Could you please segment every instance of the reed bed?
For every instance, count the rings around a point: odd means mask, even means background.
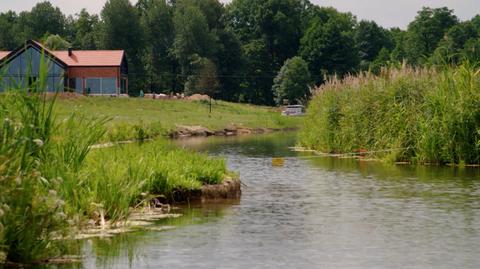
[[[345,153],[372,152],[371,156],[391,162],[405,162],[429,164],[480,164],[480,70],[469,62],[457,67],[417,68],[406,67],[385,69],[377,76],[370,73],[347,77],[343,80],[332,80],[317,89],[309,106],[303,129],[300,135],[300,144],[305,147],[328,153]]]

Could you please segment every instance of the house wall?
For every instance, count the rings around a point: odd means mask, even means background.
[[[70,87],[75,89],[76,93],[87,94],[118,94],[120,86],[120,74],[119,67],[68,67],[68,75],[69,79],[76,81]]]
[[[90,77],[113,77],[117,78],[119,75],[118,67],[69,67],[68,70],[68,75],[70,78],[77,77],[85,78]]]
[[[61,66],[47,56],[42,54],[39,50],[34,47],[28,47],[26,50],[17,55],[1,68],[0,72],[2,75],[2,79],[0,79],[0,92],[9,89],[26,88],[33,82],[38,80],[40,72],[42,59],[45,62],[44,66],[47,70],[46,85],[41,85],[48,91],[52,92],[57,90],[59,91],[63,91],[64,83],[64,75],[65,71],[62,66]]]

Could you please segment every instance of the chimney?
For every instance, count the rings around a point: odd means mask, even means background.
[[[68,56],[71,57],[73,53],[73,50],[70,46],[68,49]]]

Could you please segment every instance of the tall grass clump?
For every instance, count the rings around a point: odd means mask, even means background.
[[[99,205],[107,218],[114,220],[122,219],[128,216],[131,206],[139,203],[143,199],[152,195],[162,195],[168,198],[173,196],[176,191],[191,191],[200,190],[203,184],[220,184],[227,174],[226,166],[223,159],[211,158],[205,155],[177,148],[165,141],[159,140],[143,144],[132,144],[96,150],[91,153],[83,170],[85,178],[83,189],[89,191],[81,195],[84,205],[92,204]]]
[[[408,67],[384,69],[378,77],[368,73],[357,76],[350,76],[341,81],[333,79],[318,89],[310,104],[300,137],[300,143],[306,147],[329,153],[350,153],[370,151],[373,156],[391,161],[406,161],[424,163],[480,164],[480,70],[468,63],[457,67],[447,67],[439,69],[427,68],[416,69]]]
[[[7,93],[0,97],[0,220],[0,261],[5,260],[17,262],[24,261],[28,262],[59,254],[60,248],[57,241],[51,239],[62,235],[67,225],[67,216],[64,211],[65,203],[58,191],[62,182],[59,178],[49,177],[43,173],[44,164],[48,162],[49,150],[55,125],[52,113],[52,104],[45,101],[45,96],[35,88],[28,94],[20,89],[18,93]]]

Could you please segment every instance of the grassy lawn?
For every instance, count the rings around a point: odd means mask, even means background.
[[[112,119],[107,123],[109,140],[117,140],[126,139],[138,136],[140,131],[147,136],[153,136],[164,135],[175,129],[177,125],[193,126],[198,125],[214,130],[219,130],[234,125],[249,128],[283,128],[296,127],[301,124],[301,119],[281,116],[279,110],[274,108],[217,101],[213,102],[212,113],[209,114],[209,103],[198,101],[172,100],[158,100],[135,98],[83,97],[70,99],[61,99],[56,103],[57,115],[65,117],[73,113],[77,113],[97,117],[107,117]]]

